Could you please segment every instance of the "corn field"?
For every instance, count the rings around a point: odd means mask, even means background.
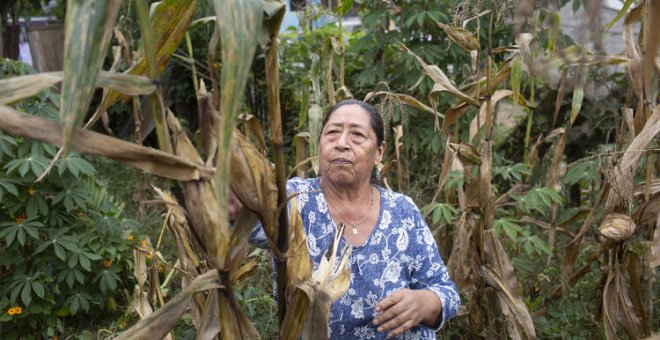
[[[323,111],[342,99],[354,97],[344,74],[346,40],[340,35],[330,38],[308,71],[312,80],[299,120],[306,129],[293,139],[294,156],[286,156],[280,97],[280,30],[286,8],[281,0],[212,0],[214,16],[196,20],[197,0],[168,0],[150,5],[144,0],[68,1],[65,22],[65,59],[63,72],[40,73],[0,80],[0,131],[61,147],[49,166],[72,152],[109,158],[152,175],[178,182],[183,194],[183,203],[167,190],[153,186],[153,193],[164,206],[163,235],[156,244],[146,243],[134,249],[134,288],[132,307],[140,321],[113,337],[120,339],[173,338],[172,330],[184,315],[190,315],[198,339],[258,339],[262,337],[236,299],[234,288],[237,282],[251,279],[257,260],[248,256],[248,236],[259,220],[266,231],[276,273],[279,339],[326,339],[329,307],[347,291],[350,279],[349,254],[334,246],[318,269],[313,272],[296,200],[285,195],[286,178],[318,173],[317,151]],[[660,263],[660,191],[658,145],[660,126],[659,85],[660,0],[627,1],[615,20],[622,22],[625,52],[614,55],[576,45],[539,51],[540,29],[529,32],[523,22],[543,5],[539,1],[515,1],[514,40],[508,46],[493,46],[493,26],[500,23],[497,2],[479,1],[479,8],[463,7],[470,15],[460,21],[438,23],[448,43],[458,46],[469,60],[470,80],[457,85],[448,70],[429,63],[401,40],[395,52],[409,57],[422,72],[417,76],[433,85],[422,97],[378,88],[361,98],[376,105],[385,113],[404,106],[425,114],[426,123],[446,141],[436,165],[426,165],[438,171],[432,200],[416,204],[427,206],[426,215],[444,253],[450,273],[461,292],[462,306],[457,319],[445,327],[464,338],[537,339],[537,319],[545,314],[550,303],[565,296],[588,274],[596,272],[599,284],[590,289],[597,302],[592,315],[606,339],[651,337],[658,329],[656,269]],[[587,71],[604,70],[612,65],[625,69],[625,98],[621,98],[619,125],[609,138],[614,146],[598,156],[600,184],[589,188],[597,199],[567,215],[563,197],[568,192],[562,181],[576,165],[566,163],[565,149],[584,106]],[[494,156],[498,151],[493,140],[500,110],[527,111],[525,145],[518,148],[528,169],[540,169],[541,180],[532,186],[532,172],[526,169],[505,192],[495,189]],[[167,105],[160,74],[183,43],[195,87],[200,127],[195,139]],[[540,228],[544,239],[528,243],[542,250],[545,263],[561,269],[550,277],[537,267],[531,276],[542,277],[551,285],[547,298],[533,305],[504,241],[523,234],[522,225]],[[139,123],[132,142],[91,130],[99,120],[108,121],[108,110],[119,103],[129,103],[138,123],[143,115],[152,117],[158,149],[142,146]],[[556,120],[563,100],[571,100],[570,109],[554,129],[532,136],[531,129],[539,100],[534,93],[535,85],[548,69],[561,74],[555,106],[546,114]],[[404,192],[409,164],[403,151],[406,134],[413,134],[403,121],[392,127],[382,168],[383,184]],[[246,110],[242,100],[253,62],[264,62],[268,112],[263,127],[238,118]],[[22,113],[10,105],[56,85],[62,89],[58,121]],[[181,280],[181,292],[165,300],[156,266],[162,242],[174,242],[178,258],[167,281]],[[208,41],[207,80],[198,75],[189,35],[190,26],[204,24],[214,25]],[[116,28],[120,16],[130,8],[137,13],[140,36],[134,47]],[[535,196],[540,208],[508,219],[502,211]],[[230,227],[227,197],[232,190],[244,206]],[[454,207],[450,218],[439,218],[446,206]],[[450,106],[439,105],[439,98],[449,98]],[[396,2],[382,2],[395,13]],[[464,185],[449,185],[457,175]],[[100,100],[94,101],[96,89],[102,89]],[[131,66],[119,73],[120,62]],[[265,58],[254,58],[262,50]]]

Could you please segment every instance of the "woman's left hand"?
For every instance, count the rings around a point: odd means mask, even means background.
[[[384,332],[389,331],[388,337],[397,336],[422,323],[432,327],[440,322],[442,307],[441,302],[435,293],[429,290],[420,290],[400,289],[379,302],[375,308],[378,315],[374,318],[373,322],[379,332]]]

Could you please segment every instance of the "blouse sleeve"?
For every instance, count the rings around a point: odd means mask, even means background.
[[[414,212],[416,242],[414,242],[415,248],[413,266],[411,274],[411,289],[427,289],[433,291],[440,299],[442,306],[442,318],[440,323],[437,328],[428,328],[435,332],[442,328],[446,321],[455,316],[460,306],[460,299],[459,292],[455,284],[449,275],[448,270],[439,254],[438,247],[429,228],[423,218],[417,207],[413,206]]]

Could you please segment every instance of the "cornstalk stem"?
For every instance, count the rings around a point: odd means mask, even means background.
[[[277,35],[271,38],[271,44],[266,56],[266,72],[268,88],[267,90],[270,127],[271,133],[271,142],[276,171],[276,182],[278,189],[278,206],[283,206],[287,203],[286,190],[286,165],[284,156],[282,130],[279,90],[279,77],[278,40]],[[277,277],[278,315],[280,324],[284,321],[284,317],[286,313],[286,291],[287,281],[286,272],[287,260],[285,258],[276,260]],[[282,209],[279,215],[279,230],[277,242],[277,247],[282,253],[286,253],[288,248],[289,230],[287,209]]]

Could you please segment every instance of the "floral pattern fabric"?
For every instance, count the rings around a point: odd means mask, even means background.
[[[386,339],[387,332],[378,332],[373,323],[375,307],[380,301],[400,288],[433,290],[442,302],[442,321],[435,330],[421,325],[414,327],[398,337],[400,339],[435,339],[435,332],[449,319],[455,315],[460,305],[458,291],[441,258],[435,241],[419,210],[409,197],[379,187],[381,198],[380,214],[376,226],[364,244],[353,247],[350,260],[351,270],[351,281],[348,291],[331,306],[328,330],[331,339]],[[325,198],[321,191],[319,178],[306,179],[294,178],[287,182],[288,195],[297,195],[305,233],[307,238],[310,257],[315,271],[325,251],[333,240],[335,229]],[[258,227],[252,235],[251,242],[264,244],[265,238],[262,228]],[[339,250],[343,247],[346,241],[342,238]]]

